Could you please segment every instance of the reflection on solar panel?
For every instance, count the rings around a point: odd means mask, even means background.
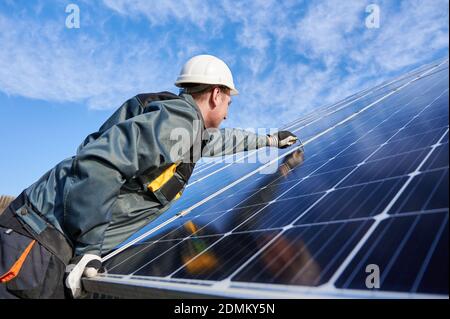
[[[448,60],[423,67],[392,81],[352,96],[336,104],[325,107],[284,127],[300,135],[304,141],[304,155],[296,148],[285,150],[267,163],[244,164],[213,162],[198,166],[184,196],[163,215],[165,220],[183,211],[178,218],[155,230],[153,223],[141,231],[127,244],[104,258],[108,274],[84,282],[87,289],[112,295],[131,296],[214,296],[259,298],[344,297],[448,297],[448,172],[449,168],[448,145]],[[269,165],[279,165],[279,169],[273,174],[261,174]],[[248,157],[252,154],[243,154],[237,157]]]

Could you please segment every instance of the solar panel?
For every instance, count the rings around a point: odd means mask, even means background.
[[[215,162],[203,164],[197,168],[184,195],[161,218],[145,227],[114,252],[104,257],[107,273],[84,282],[87,290],[121,296],[153,296],[157,293],[184,296],[211,296],[265,298],[337,297],[424,298],[431,297],[448,298],[448,165],[448,60],[422,67],[399,78],[354,95],[285,126],[304,139],[304,153],[297,147],[281,151],[277,158],[269,158],[267,163],[233,163]],[[270,174],[261,174],[272,164],[279,168]],[[376,268],[379,275],[373,283],[373,275]],[[243,153],[238,158],[253,156]]]

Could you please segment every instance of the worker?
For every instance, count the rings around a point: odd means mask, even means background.
[[[238,95],[231,71],[223,61],[211,55],[197,55],[185,63],[175,84],[180,90],[180,94],[176,95],[168,92],[140,94],[128,100],[94,133],[89,135],[78,148],[76,155],[60,162],[18,196],[6,209],[0,217],[0,279],[1,285],[0,298],[78,298],[82,293],[81,278],[95,276],[101,266],[101,257],[135,232],[165,212],[173,201],[180,197],[199,158],[203,156],[221,156],[268,146],[284,148],[294,144],[297,139],[294,134],[284,131],[269,135],[259,135],[240,129],[219,130],[220,123],[226,118],[232,95]],[[181,134],[181,140],[174,139]]]

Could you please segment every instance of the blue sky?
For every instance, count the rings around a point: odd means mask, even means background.
[[[232,70],[240,95],[234,99],[225,127],[277,127],[319,107],[396,76],[422,64],[448,56],[448,20],[449,2],[445,0],[369,1],[364,0],[284,1],[259,0],[255,1],[141,0],[64,1],[60,0],[1,0],[0,5],[0,134],[1,138],[0,175],[0,194],[16,195],[62,159],[74,154],[77,147],[86,135],[96,130],[109,115],[128,98],[138,93],[167,90],[177,92],[173,84],[183,63],[195,54],[213,54],[225,60]],[[65,23],[67,15],[65,8],[70,2],[80,7],[80,29],[68,29]],[[366,28],[366,6],[375,3],[380,7],[380,28]]]

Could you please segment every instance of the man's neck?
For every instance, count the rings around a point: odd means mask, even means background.
[[[186,93],[182,93],[181,95],[188,99],[188,100],[191,104],[194,103],[196,108],[197,108],[201,115],[205,126],[207,129],[209,126],[209,118],[208,113],[209,107],[206,101],[203,101],[196,99],[191,95]]]

